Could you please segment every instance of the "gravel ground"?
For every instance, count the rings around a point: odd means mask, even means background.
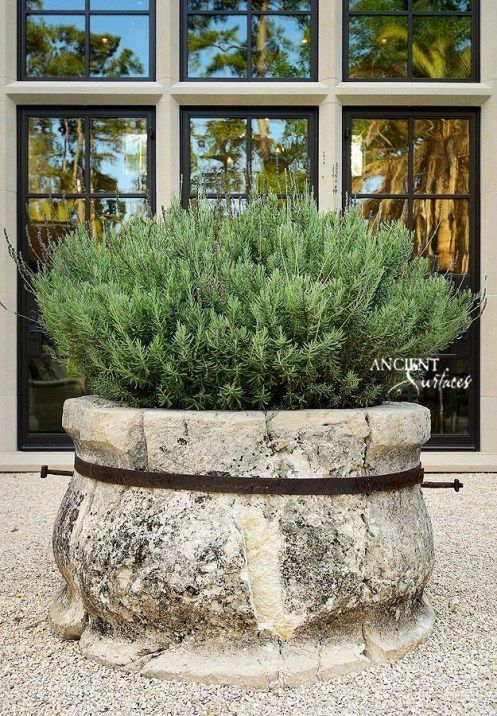
[[[156,681],[107,669],[80,656],[76,642],[60,642],[51,635],[45,619],[49,601],[59,582],[50,547],[51,528],[67,479],[52,477],[44,482],[31,475],[0,475],[0,526],[3,547],[0,562],[0,715],[19,716],[91,716],[102,713],[118,716],[151,715],[220,716],[226,714],[261,716],[273,714],[293,716],[391,716],[406,715],[497,716],[497,675],[495,667],[497,612],[497,475],[464,475],[465,489],[458,495],[448,490],[429,490],[425,492],[435,531],[437,562],[428,593],[438,617],[433,636],[413,654],[398,663],[378,665],[360,673],[341,676],[328,683],[299,689],[282,688],[250,693],[231,687],[211,687]]]

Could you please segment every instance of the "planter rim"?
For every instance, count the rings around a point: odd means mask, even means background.
[[[93,409],[114,409],[144,412],[157,414],[157,413],[177,415],[183,413],[190,416],[197,415],[234,417],[240,415],[246,416],[277,415],[309,415],[317,417],[327,414],[344,414],[365,413],[389,410],[400,410],[416,412],[429,412],[428,408],[416,403],[404,401],[386,401],[382,403],[364,407],[331,408],[311,408],[289,409],[269,408],[260,410],[252,409],[228,410],[212,409],[204,410],[196,409],[149,407],[132,406],[124,402],[107,399],[97,395],[85,395],[75,398],[69,398],[64,402],[64,406],[78,403],[83,405],[83,401]]]

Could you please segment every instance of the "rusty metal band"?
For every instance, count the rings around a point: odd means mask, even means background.
[[[221,473],[206,475],[144,471],[110,467],[87,462],[75,455],[75,471],[82,476],[102,482],[133,487],[220,493],[249,494],[308,495],[329,495],[366,493],[398,490],[422,483],[424,472],[421,465],[409,470],[388,474],[353,477],[287,478],[239,477]]]

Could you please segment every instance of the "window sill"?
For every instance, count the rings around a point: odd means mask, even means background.
[[[335,87],[336,98],[344,105],[353,106],[481,106],[493,95],[493,89],[490,84],[482,83],[434,82],[340,82]]]
[[[124,82],[48,81],[15,81],[6,85],[5,94],[17,104],[33,104],[54,105],[58,104],[71,105],[91,105],[96,103],[100,105],[131,104],[155,105],[164,93],[164,88],[159,82]]]
[[[329,95],[329,86],[319,82],[253,82],[230,82],[200,81],[190,82],[186,81],[173,84],[170,88],[170,95],[181,104],[211,106],[242,104],[249,106],[254,106],[261,104],[272,106],[284,105],[289,106],[317,106]]]

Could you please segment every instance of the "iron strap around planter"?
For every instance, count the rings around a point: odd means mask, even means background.
[[[81,475],[95,480],[112,484],[134,487],[222,493],[251,494],[310,495],[329,495],[366,493],[397,490],[422,483],[424,471],[420,464],[412,469],[389,474],[353,477],[291,478],[236,477],[223,473],[205,475],[144,471],[110,467],[87,462],[75,455],[75,471]]]

